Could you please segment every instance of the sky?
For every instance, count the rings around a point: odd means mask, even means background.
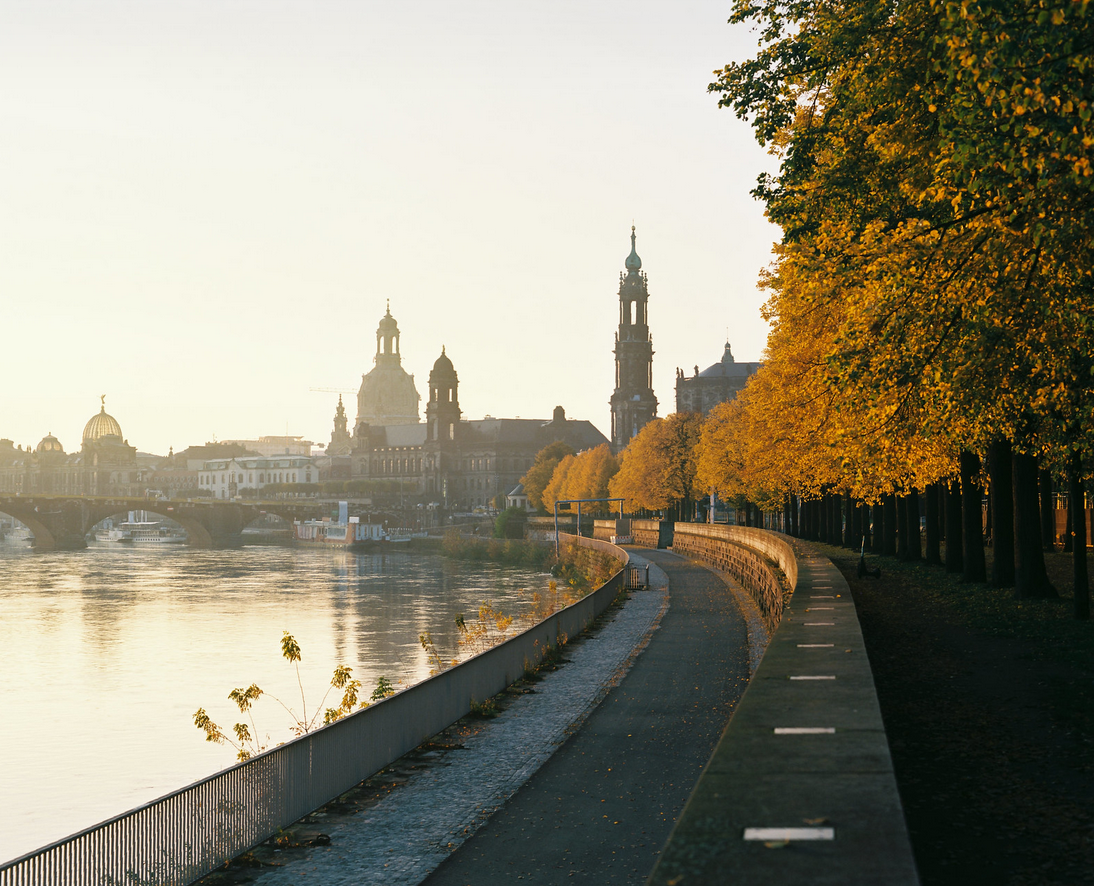
[[[290,434],[327,444],[338,395],[315,387],[355,392],[374,362],[376,328],[388,302],[400,328],[403,363],[426,402],[428,373],[443,346],[457,369],[463,417],[550,417],[555,405],[609,433],[619,275],[630,249],[631,224],[648,281],[658,415],[673,412],[676,367],[704,368],[720,359],[727,334],[736,360],[760,360],[767,333],[757,281],[778,235],[748,191],[775,162],[754,140],[750,128],[706,91],[714,70],[756,51],[756,33],[728,23],[730,0],[531,2],[422,0],[334,2],[6,2],[0,7],[0,323],[4,371],[0,391],[0,435],[26,446],[53,432],[69,452],[79,449],[83,426],[104,402],[133,446],[158,455],[205,441]],[[346,393],[348,417],[356,413],[354,393]]]

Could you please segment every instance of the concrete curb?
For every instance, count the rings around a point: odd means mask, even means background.
[[[660,886],[732,882],[736,884],[890,884],[912,886],[919,883],[870,668],[856,612],[847,583],[833,564],[805,545],[794,543],[799,567],[794,592],[764,656],[674,830],[648,882]]]

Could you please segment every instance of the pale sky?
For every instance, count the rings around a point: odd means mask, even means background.
[[[425,399],[429,370],[444,345],[459,375],[464,417],[549,417],[555,405],[609,433],[618,284],[633,222],[648,283],[659,416],[673,412],[675,370],[718,361],[727,333],[737,360],[759,360],[767,332],[756,282],[778,235],[749,193],[759,172],[774,166],[743,123],[705,91],[713,70],[755,51],[756,34],[728,23],[730,0],[418,2],[6,2],[0,5],[0,282],[4,371],[0,391],[0,436],[31,446],[52,431],[69,452],[78,449],[84,424],[99,408],[99,394],[133,446],[158,454],[211,440],[289,433],[329,442],[337,394],[311,392],[314,386],[356,391],[373,362],[376,327],[388,301],[401,329],[403,362]]]

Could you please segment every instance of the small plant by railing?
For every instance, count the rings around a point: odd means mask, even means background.
[[[204,732],[206,741],[222,744],[227,743],[235,749],[239,760],[246,760],[271,746],[268,732],[263,740],[254,719],[253,705],[261,696],[267,695],[279,704],[288,714],[291,720],[290,730],[295,735],[302,735],[311,731],[319,725],[319,713],[323,712],[322,725],[329,724],[351,713],[357,705],[361,681],[352,676],[352,668],[342,665],[335,667],[331,681],[322,699],[310,718],[299,669],[302,653],[299,644],[289,632],[285,630],[281,642],[282,657],[295,666],[301,697],[301,715],[297,713],[278,697],[263,691],[257,684],[233,689],[228,696],[237,706],[241,714],[246,714],[251,723],[237,722],[232,728],[232,736],[225,732],[210,718],[204,708],[199,708],[193,718],[195,726]],[[394,689],[385,677],[381,677],[372,699],[382,698],[394,693]],[[342,691],[342,698],[337,707],[322,708],[331,692],[336,689]],[[368,707],[367,700],[359,706]]]

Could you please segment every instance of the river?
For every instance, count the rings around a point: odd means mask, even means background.
[[[320,548],[254,546],[224,551],[195,550],[184,546],[127,546],[103,542],[77,552],[36,553],[24,545],[0,544],[0,709],[5,717],[0,742],[0,861],[8,860],[132,808],[234,763],[232,748],[205,742],[192,719],[200,706],[226,731],[241,718],[227,692],[255,683],[299,711],[302,697],[295,669],[280,656],[283,630],[292,633],[301,647],[300,677],[309,714],[318,706],[336,665],[347,664],[363,682],[362,698],[367,698],[381,675],[404,686],[427,677],[431,669],[417,638],[429,630],[442,652],[456,653],[455,615],[473,615],[483,600],[515,616],[527,610],[533,590],[544,591],[549,577],[528,570],[408,553],[365,555]],[[276,742],[291,736],[287,716],[271,698],[261,698],[255,708],[256,725]]]

